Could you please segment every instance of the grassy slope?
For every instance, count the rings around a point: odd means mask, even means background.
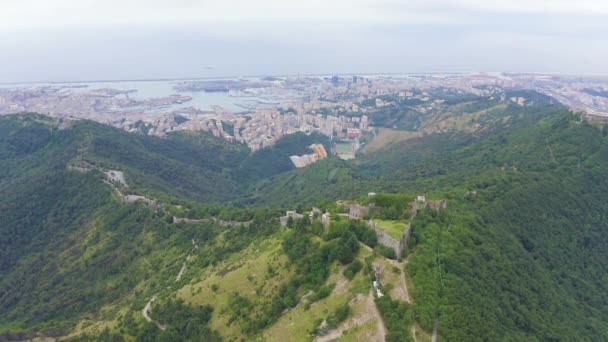
[[[188,303],[195,305],[209,304],[215,308],[212,324],[225,338],[234,338],[244,335],[238,324],[229,324],[230,314],[225,310],[231,297],[236,293],[252,299],[258,303],[265,302],[286,280],[290,274],[285,272],[269,273],[269,267],[278,270],[286,263],[286,258],[281,249],[280,238],[275,237],[268,239],[257,245],[251,245],[246,249],[214,267],[210,267],[197,277],[196,281],[183,287],[178,291],[177,296],[184,299]],[[211,288],[217,286],[216,291]]]
[[[211,326],[215,328],[228,340],[237,339],[245,335],[240,318],[234,321],[230,320],[229,300],[236,292],[254,302],[254,310],[263,306],[272,296],[292,275],[292,269],[287,266],[287,260],[280,244],[282,232],[258,244],[253,245],[215,266],[194,275],[193,280],[178,291],[177,296],[192,305],[212,305],[215,309]],[[360,271],[350,282],[342,274],[345,267],[334,264],[329,278],[325,284],[335,284],[335,288],[329,296],[314,303],[307,309],[305,299],[294,308],[287,311],[272,325],[260,333],[248,337],[252,340],[277,341],[291,340],[296,341],[308,341],[314,328],[325,318],[340,306],[354,299],[358,294],[366,296],[370,289],[369,276]],[[375,325],[372,325],[371,333],[368,326],[355,330],[349,336],[365,336],[375,333]],[[351,317],[363,314],[368,309],[360,303],[352,306]],[[362,261],[372,253],[363,247],[357,257]],[[215,283],[216,290],[211,289]],[[393,286],[400,286],[396,282]]]

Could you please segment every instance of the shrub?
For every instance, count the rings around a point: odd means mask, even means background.
[[[363,266],[362,262],[358,260],[354,260],[351,264],[347,266],[343,273],[346,278],[350,280],[352,280],[357,273],[361,270]]]

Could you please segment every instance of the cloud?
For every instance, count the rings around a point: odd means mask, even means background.
[[[255,24],[275,22],[291,23],[312,22],[352,23],[382,20],[383,14],[370,11],[370,1],[354,0],[323,1],[319,0],[295,1],[278,1],[274,0],[254,1],[239,0],[209,1],[190,1],[186,0],[170,1],[153,0],[149,1],[130,1],[108,0],[103,1],[85,0],[72,1],[68,0],[10,0],[0,3],[0,11],[5,19],[0,22],[1,28],[12,29],[85,26],[94,27],[108,27],[118,25],[188,25],[211,26],[219,24]]]
[[[259,0],[117,0],[2,0],[0,4],[1,13],[0,30],[34,30],[65,27],[101,27],[151,25],[194,25],[212,29],[216,26],[234,25],[253,26],[276,24],[301,26],[307,24],[364,26],[369,25],[383,25],[448,24],[470,19],[472,15],[495,14],[514,14],[529,13],[539,15],[573,14],[595,16],[608,16],[608,0],[517,0],[501,1],[479,0],[410,0],[406,1],[390,0]]]
[[[480,0],[447,0],[446,3],[459,7],[477,11],[484,11],[502,13],[532,13],[548,15],[551,14],[580,14],[596,16],[604,15],[608,15],[608,2],[601,0],[510,0],[502,1]]]
[[[205,65],[214,65],[219,76],[262,74],[355,72],[472,71],[480,70],[608,72],[608,50],[603,42],[608,31],[608,1],[518,0],[502,1],[474,0],[248,0],[0,0],[0,65],[11,65],[0,69],[0,81],[173,77],[206,76]]]

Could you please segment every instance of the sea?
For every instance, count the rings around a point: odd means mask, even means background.
[[[83,82],[22,83],[0,84],[0,88],[8,89],[23,88],[34,88],[51,86],[56,87],[69,87],[72,92],[86,91],[107,88],[119,90],[133,90],[133,92],[129,93],[129,97],[135,99],[142,99],[162,97],[177,94],[191,96],[192,100],[177,104],[172,105],[171,108],[176,109],[189,107],[193,107],[205,111],[211,111],[216,105],[234,113],[248,111],[246,110],[260,99],[254,96],[244,96],[238,93],[232,92],[177,91],[173,87],[177,84],[186,81],[199,81],[197,80],[153,80],[131,81],[105,81]],[[205,79],[205,81],[210,80],[231,80],[227,78],[219,79]]]

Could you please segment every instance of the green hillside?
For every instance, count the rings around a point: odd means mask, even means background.
[[[352,186],[351,196],[362,195],[370,191],[397,191],[433,194],[449,198],[450,210],[439,218],[420,216],[414,223],[414,237],[420,248],[413,248],[409,272],[418,291],[414,291],[414,300],[423,302],[414,309],[421,325],[430,332],[435,317],[440,317],[440,334],[451,340],[466,340],[473,336],[490,339],[591,339],[606,335],[606,299],[606,267],[601,261],[605,256],[607,222],[603,205],[607,185],[602,173],[607,163],[606,140],[603,129],[586,123],[559,107],[545,104],[516,113],[509,125],[493,127],[492,131],[477,137],[434,134],[408,144],[389,147],[347,166],[348,176],[341,179]],[[339,180],[328,182],[323,178],[327,166],[319,164],[300,172],[299,177],[289,181],[290,175],[281,175],[262,197],[301,200],[306,200],[310,193],[323,193],[325,199],[345,197],[345,191]],[[437,268],[438,245],[442,264]],[[429,153],[420,154],[421,145]],[[437,270],[443,268],[441,278]]]
[[[607,204],[608,139],[602,125],[592,125],[536,93],[520,92],[530,105],[455,98],[453,105],[469,105],[458,114],[439,113],[436,125],[444,128],[389,144],[349,162],[332,157],[302,169],[292,169],[287,156],[304,153],[312,142],[328,143],[318,135],[287,136],[270,149],[252,153],[242,145],[230,144],[203,133],[177,132],[164,139],[132,134],[88,121],[61,122],[45,116],[25,115],[0,117],[0,295],[0,340],[52,337],[75,340],[157,341],[186,340],[326,341],[333,337],[344,340],[427,341],[436,327],[439,340],[461,341],[480,340],[563,340],[594,341],[608,338],[608,229]],[[401,259],[365,222],[368,218],[378,221],[378,227],[394,238],[411,222],[411,236]],[[289,220],[285,228],[277,220],[287,209],[308,215],[313,205],[330,214],[330,225],[322,225],[320,217]],[[361,221],[345,218],[353,203],[371,207]],[[386,119],[412,131],[405,116],[394,119],[389,112]],[[112,170],[125,172],[125,183],[106,174]],[[370,287],[378,271],[381,296]],[[414,204],[413,199],[424,194],[427,202]],[[440,200],[447,200],[447,208],[435,209]]]

